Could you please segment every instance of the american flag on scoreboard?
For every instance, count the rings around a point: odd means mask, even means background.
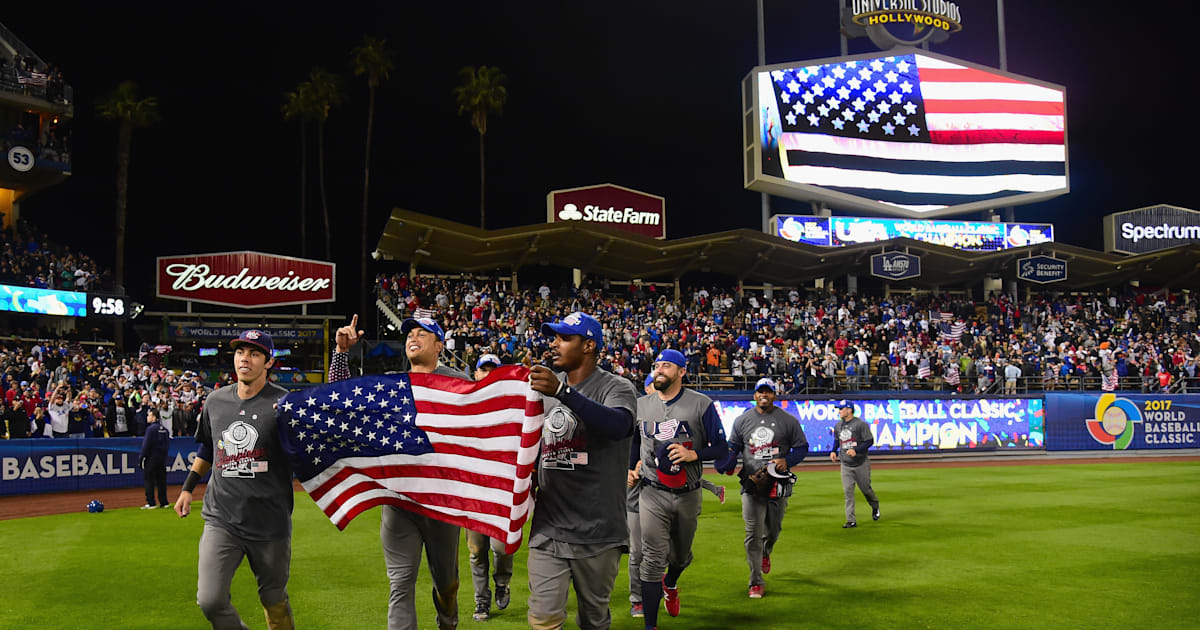
[[[910,209],[927,210],[1024,193],[1050,191],[1067,188],[1064,92],[918,54],[912,54],[770,71],[782,126],[780,144],[785,154],[783,174],[788,181],[819,186]]]
[[[388,504],[474,530],[505,542],[507,553],[520,547],[523,526],[531,509],[530,483],[544,419],[542,396],[528,388],[528,369],[521,365],[497,368],[484,381],[474,382],[441,375],[408,373],[362,377],[292,392],[278,402],[280,436],[302,486],[337,527],[343,530],[354,517],[373,506]]]

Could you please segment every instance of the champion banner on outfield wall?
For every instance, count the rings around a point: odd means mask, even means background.
[[[1117,450],[1195,448],[1200,447],[1200,395],[1170,395],[1103,393],[1090,394],[1074,393],[1046,393],[1046,429],[1048,450]]]
[[[143,471],[139,466],[142,438],[61,438],[53,439],[0,440],[0,496],[9,495],[144,486]],[[191,437],[171,438],[167,463],[167,484],[182,484],[197,453],[197,442]]]
[[[854,413],[870,426],[875,437],[874,451],[899,452],[942,450],[967,450],[971,451],[1039,449],[1043,447],[1043,401],[1039,398],[1017,398],[985,399],[956,398],[952,399],[872,399],[854,400]],[[777,405],[798,419],[809,442],[810,452],[830,452],[833,446],[832,432],[840,417],[834,400],[779,400]],[[727,435],[731,434],[733,424],[738,416],[754,407],[754,401],[741,398],[726,398],[718,395],[715,403]]]
[[[237,251],[179,256],[159,257],[157,261],[157,297],[245,308],[252,308],[330,302],[335,300],[335,263],[249,251]]]

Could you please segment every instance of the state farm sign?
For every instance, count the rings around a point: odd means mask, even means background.
[[[335,300],[335,263],[280,256],[258,252],[240,251],[165,257],[157,258],[157,297],[247,308],[330,302]]]
[[[571,222],[609,226],[636,234],[661,239],[666,237],[665,199],[661,197],[610,184],[552,191],[547,196],[547,219],[548,223]]]

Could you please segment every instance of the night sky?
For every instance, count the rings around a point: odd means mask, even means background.
[[[57,4],[49,13],[44,2],[7,3],[0,20],[45,59],[62,67],[76,94],[73,174],[68,182],[22,203],[23,216],[111,266],[116,129],[95,117],[92,103],[120,80],[132,79],[161,101],[162,123],[135,133],[130,189],[128,287],[134,299],[149,301],[157,255],[248,249],[299,255],[299,131],[278,113],[284,95],[319,65],[343,75],[347,102],[332,114],[327,129],[328,190],[343,307],[357,304],[358,242],[366,104],[365,80],[351,74],[349,51],[365,33],[386,38],[396,52],[397,68],[378,94],[369,240],[373,247],[392,208],[399,207],[478,224],[478,135],[455,110],[452,92],[462,65],[496,65],[508,75],[509,101],[502,115],[491,120],[487,137],[489,228],[544,222],[548,190],[611,182],[666,197],[670,238],[760,225],[759,194],[742,189],[739,82],[757,62],[754,0],[638,2],[322,4],[319,13],[310,4],[120,3]],[[1101,10],[1095,3],[1008,0],[1008,71],[1066,85],[1071,194],[1017,209],[1017,220],[1054,222],[1058,240],[1099,249],[1102,215],[1158,203],[1199,208],[1189,152],[1196,139],[1194,67],[1182,56],[1190,27],[1180,18],[1185,2],[1126,4],[1118,11]],[[766,0],[767,64],[839,55],[836,0]],[[998,67],[995,4],[991,0],[961,0],[964,30],[932,51]],[[309,196],[310,235],[322,220],[314,177]],[[774,197],[774,212],[807,211],[807,205]],[[850,41],[850,54],[875,50],[867,39]],[[308,255],[321,258],[319,239],[311,238]]]

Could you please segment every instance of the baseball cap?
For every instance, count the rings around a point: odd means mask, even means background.
[[[667,349],[660,352],[654,361],[654,363],[663,362],[670,362],[681,367],[686,367],[686,359],[682,353],[673,349]]]
[[[655,449],[655,467],[657,476],[657,480],[665,486],[671,488],[681,488],[685,486],[687,482],[687,476],[680,464],[672,463],[668,455],[668,448],[671,443],[662,443]]]
[[[652,374],[648,374],[644,382],[644,388],[649,386],[653,383],[654,379],[654,375]]]
[[[839,400],[835,402],[835,407],[840,409],[841,408],[849,408],[853,409],[853,403],[848,400]]]
[[[575,312],[568,315],[560,322],[549,322],[543,323],[540,330],[544,336],[552,336],[556,334],[565,335],[577,335],[595,340],[597,344],[602,342],[603,336],[601,324],[594,317],[582,312]]]
[[[773,380],[769,378],[765,377],[759,379],[756,383],[754,389],[756,392],[760,389],[764,387],[769,388],[773,392],[777,392],[777,387]]]
[[[407,336],[413,328],[420,327],[436,335],[439,341],[445,341],[444,331],[438,323],[431,318],[424,317],[412,318],[407,319],[402,323],[401,330],[402,335]]]
[[[230,346],[235,349],[243,345],[252,345],[262,350],[269,358],[273,356],[274,349],[273,340],[270,334],[260,330],[254,329],[244,330],[237,338],[230,341]]]
[[[478,369],[487,364],[491,364],[498,368],[502,364],[501,360],[496,355],[491,353],[488,353],[483,355],[478,359],[475,367]]]

